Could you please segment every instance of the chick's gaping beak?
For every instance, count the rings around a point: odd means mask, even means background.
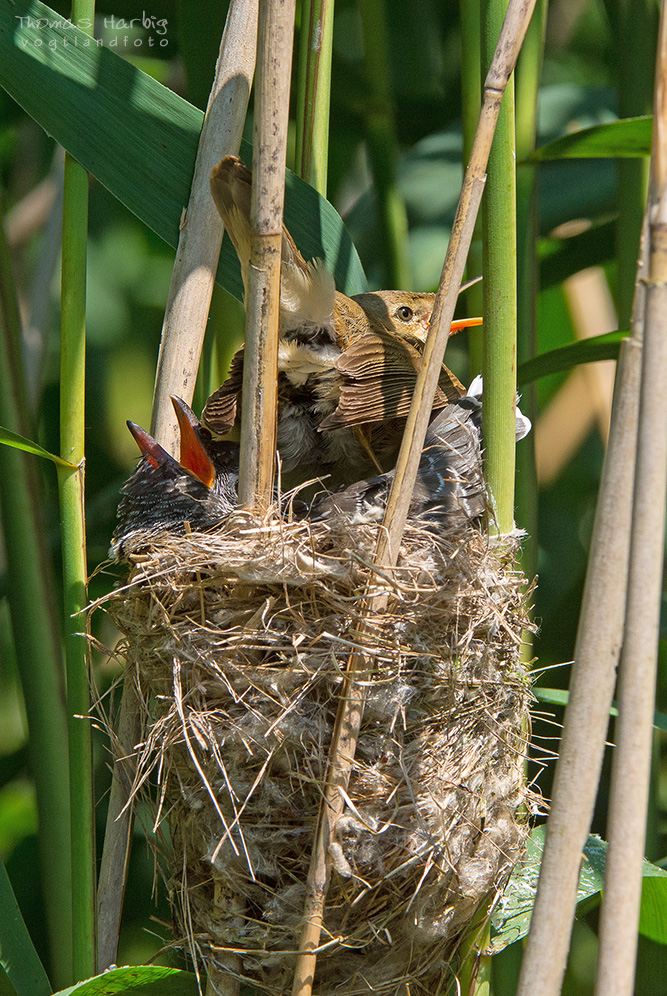
[[[216,476],[215,467],[205,451],[196,430],[194,422],[198,425],[196,418],[189,407],[179,398],[172,396],[171,399],[179,425],[181,441],[180,446],[180,462],[182,466],[193,474],[209,488],[213,485]]]
[[[162,446],[155,441],[152,436],[137,424],[127,419],[127,425],[137,444],[143,456],[150,461],[152,465],[156,468],[161,465],[169,464],[173,459]]]

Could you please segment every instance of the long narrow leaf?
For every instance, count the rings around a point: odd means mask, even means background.
[[[569,690],[553,688],[537,687],[533,690],[537,700],[543,702],[555,705],[566,706],[569,700]],[[653,725],[655,729],[663,732],[667,732],[667,714],[655,710],[653,718]],[[618,707],[614,701],[609,711],[609,716],[614,717],[618,715]]]
[[[0,85],[51,135],[128,208],[171,246],[176,247],[182,211],[188,200],[203,113],[110,50],[97,45],[49,7],[35,0],[17,3],[0,5]],[[339,215],[328,202],[293,174],[287,173],[285,221],[305,256],[325,258],[339,288],[349,294],[366,290],[365,276],[355,249]],[[236,255],[226,241],[216,279],[239,299],[243,289]],[[249,164],[252,150],[243,142],[241,155]]]
[[[82,982],[58,993],[53,996],[120,996],[128,993],[134,996],[197,996],[199,990],[196,977],[193,973],[160,966],[139,966],[118,968]]]
[[[605,360],[617,360],[620,344],[628,335],[628,331],[618,330],[566,345],[544,353],[519,365],[517,373],[518,385],[524,385],[545,376],[570,370],[581,364]]]
[[[58,466],[64,469],[75,470],[76,466],[56,455],[51,453],[36,443],[19,434],[0,426],[0,443],[13,447],[49,460]]]
[[[0,860],[0,962],[6,973],[18,996],[48,996],[52,990],[48,979],[24,922],[3,862]]]
[[[540,161],[570,158],[633,158],[651,155],[652,116],[640,116],[599,125],[581,130],[548,143],[537,149],[528,157],[528,161]]]

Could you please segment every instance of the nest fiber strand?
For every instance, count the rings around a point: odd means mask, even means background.
[[[127,658],[147,712],[147,738],[140,748],[139,781],[155,770],[159,781],[157,824],[167,820],[170,855],[165,870],[180,934],[215,984],[230,974],[266,993],[285,993],[290,985],[302,925],[308,870],[346,662],[352,650],[363,650],[365,708],[349,786],[329,847],[331,874],[314,985],[317,994],[433,994],[451,975],[449,962],[462,935],[501,888],[522,850],[528,828],[524,774],[530,691],[520,652],[520,633],[525,624],[525,579],[512,569],[512,543],[492,547],[487,536],[471,528],[447,540],[408,526],[394,578],[375,577],[378,591],[389,591],[389,602],[360,647],[356,636],[377,525],[255,522],[238,514],[221,533],[137,538],[127,555],[133,566],[128,584],[111,599],[110,608],[127,641]]]

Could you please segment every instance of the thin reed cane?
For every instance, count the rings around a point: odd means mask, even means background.
[[[246,301],[246,325],[239,479],[239,503],[243,506],[265,508],[271,503],[275,462],[276,438],[277,370],[280,294],[282,224],[291,66],[295,9],[295,0],[260,0],[259,12],[251,208],[251,250]]]
[[[561,990],[575,910],[582,851],[590,829],[602,764],[617,667],[623,635],[632,510],[645,295],[646,255],[641,249],[630,338],[622,342],[617,369],[610,432],[599,492],[582,603],[568,700],[552,792],[552,798],[535,904],[522,964],[517,996],[557,996]]]
[[[503,95],[488,163],[488,172],[483,210],[483,289],[484,345],[483,354],[484,404],[482,409],[485,475],[492,506],[489,528],[492,532],[507,533],[513,529],[514,519],[516,354],[517,302],[516,163],[514,115],[514,80],[510,77]],[[491,59],[506,7],[506,0],[487,0],[483,5],[482,32],[482,50],[487,59]]]
[[[376,558],[378,564],[395,563],[407,515],[435,392],[453,317],[467,253],[471,240],[485,182],[485,172],[503,93],[516,62],[536,0],[510,0],[498,43],[485,83],[479,124],[465,176],[435,302],[422,365],[419,372],[384,519],[384,529],[381,533]]]
[[[438,378],[484,184],[484,175],[503,91],[515,64],[536,0],[511,0],[485,85],[479,126],[465,177],[436,300],[422,365],[420,369],[383,525],[380,531],[373,566],[391,565],[396,562]],[[330,868],[328,843],[333,825],[342,810],[344,795],[354,759],[364,706],[364,674],[372,665],[363,653],[354,653],[349,657],[334,735],[330,749],[325,791],[308,880],[305,919],[291,996],[311,996]],[[362,614],[367,620],[366,629],[370,628],[370,615],[382,611],[387,595],[372,597],[369,582]]]
[[[297,88],[295,172],[326,197],[327,185],[331,74],[334,13],[334,0],[301,0],[301,30],[299,50],[299,68]]]
[[[89,717],[90,695],[88,643],[82,630],[83,613],[87,603],[87,576],[84,507],[84,465],[85,315],[85,290],[88,177],[84,169],[67,154],[64,174],[61,334],[61,400],[60,413],[61,457],[77,467],[74,471],[58,468],[63,556],[63,577],[70,768],[70,798],[73,817],[71,838],[73,893],[74,978],[81,980],[95,973],[95,880],[91,726]]]
[[[49,938],[53,984],[62,989],[72,978],[71,863],[70,846],[71,833],[67,730],[62,642],[50,559],[39,505],[40,481],[34,457],[0,444],[0,504],[8,575],[7,596],[28,728],[28,746],[39,823],[38,844],[44,895],[44,917]],[[0,383],[4,384],[0,397],[0,424],[11,431],[34,439],[21,356],[21,321],[0,205]]]
[[[653,732],[653,718],[659,644],[667,486],[667,5],[662,2],[655,87],[651,190],[649,202],[649,255],[645,299],[644,333],[624,638],[619,668],[619,714],[608,819],[609,837],[601,918],[596,996],[630,996],[634,990],[637,943]]]
[[[213,209],[209,188],[209,178],[212,167],[225,155],[238,153],[254,73],[257,24],[257,0],[232,0],[221,42],[215,77],[204,118],[189,201],[180,229],[179,240],[164,318],[154,394],[151,433],[168,451],[175,453],[178,434],[169,395],[181,396],[188,404],[192,401],[223,235],[223,226],[217,211]]]
[[[176,432],[169,397],[173,394],[191,402],[209,309],[223,232],[218,212],[213,209],[209,187],[210,170],[221,156],[238,152],[254,71],[257,25],[257,0],[232,0],[221,40],[215,76],[204,118],[187,212],[181,229],[165,314],[156,380],[152,420],[153,434],[164,447],[174,452],[176,448]],[[133,752],[139,737],[138,705],[132,682],[129,678],[124,683],[117,728],[118,750],[123,759],[115,764],[99,878],[97,970],[101,972],[115,962],[131,841],[133,806],[130,798],[133,778]]]
[[[537,130],[537,106],[546,26],[547,0],[538,1],[516,69],[517,223],[517,364],[531,359],[536,353],[537,296],[539,284],[539,265],[537,257],[538,213],[537,208],[537,166],[522,161],[534,150]],[[522,567],[529,578],[535,575],[537,556],[537,482],[535,460],[534,433],[530,433],[517,451],[516,500],[516,523],[528,533],[520,554]],[[537,396],[536,385],[530,383],[523,392],[522,409],[535,425]]]

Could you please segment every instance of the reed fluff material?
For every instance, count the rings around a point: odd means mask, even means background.
[[[234,977],[272,995],[288,991],[299,944],[311,851],[345,663],[355,647],[361,599],[378,527],[341,520],[324,523],[255,521],[237,512],[218,533],[135,537],[126,554],[132,566],[128,583],[107,604],[126,639],[126,654],[145,712],[147,736],[140,747],[138,787],[151,776],[159,783],[155,819],[178,935],[219,991],[234,992]],[[471,528],[446,540],[408,525],[395,578],[375,577],[378,590],[389,590],[389,605],[366,638],[365,711],[344,808],[330,843],[331,875],[314,985],[317,994],[432,994],[450,977],[458,940],[501,891],[528,833],[524,774],[530,689],[520,652],[520,633],[526,625],[525,580],[513,567],[514,545]]]

